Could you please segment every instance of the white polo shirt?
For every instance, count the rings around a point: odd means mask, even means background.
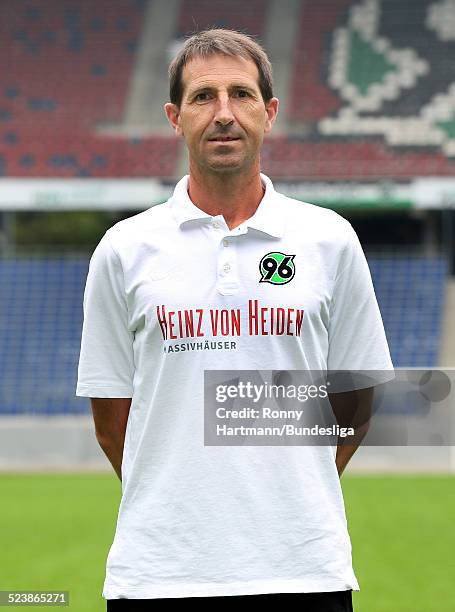
[[[114,540],[109,553],[103,595],[107,599],[243,595],[261,593],[360,590],[353,569],[342,493],[336,467],[334,446],[204,446],[204,370],[339,370],[390,370],[392,365],[366,259],[351,224],[332,210],[297,201],[276,192],[270,179],[261,173],[265,194],[253,216],[231,231],[222,215],[210,216],[195,206],[187,194],[188,175],[180,179],[170,200],[114,225],[106,232],[92,255],[84,297],[84,317],[77,387],[78,396],[106,398],[133,397],[126,432],[122,469],[122,495]]]

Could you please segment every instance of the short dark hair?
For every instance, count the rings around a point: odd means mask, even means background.
[[[183,93],[182,73],[185,65],[195,57],[206,57],[218,54],[230,56],[240,56],[254,61],[258,69],[259,75],[259,85],[262,96],[265,102],[269,101],[273,96],[272,66],[264,49],[250,36],[234,30],[219,28],[212,28],[194,34],[187,38],[183,46],[169,66],[170,94],[170,101],[178,106],[181,104]]]

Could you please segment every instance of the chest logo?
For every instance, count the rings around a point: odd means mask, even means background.
[[[295,266],[294,261],[295,255],[289,255],[279,252],[270,252],[261,259],[259,266],[261,277],[259,282],[267,282],[276,285],[282,285],[288,283],[294,278],[295,272]]]

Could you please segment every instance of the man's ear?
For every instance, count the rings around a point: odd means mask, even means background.
[[[181,136],[183,133],[180,124],[180,112],[179,107],[175,104],[169,102],[164,105],[164,110],[168,120],[171,126],[175,132],[177,136]]]
[[[267,133],[271,131],[274,122],[278,113],[279,99],[273,96],[265,105],[267,118],[264,132]]]

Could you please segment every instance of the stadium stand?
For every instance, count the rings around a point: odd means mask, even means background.
[[[1,175],[18,177],[131,176],[171,177],[174,173],[179,144],[176,139],[159,137],[136,138],[112,137],[97,133],[97,128],[105,124],[121,122],[145,3],[141,0],[128,0],[120,2],[81,0],[76,3],[68,1],[38,0],[32,3],[22,0],[5,0],[0,7],[0,31],[3,64],[15,67],[12,71],[3,70],[0,75],[0,169]]]
[[[183,0],[177,25],[176,38],[182,38],[190,32],[198,31],[210,27],[234,28],[253,35],[262,39],[268,5],[267,0],[251,0],[246,3],[242,0],[221,0],[214,2],[207,0]]]
[[[400,1],[400,6],[390,0],[305,0],[301,6],[300,25],[293,57],[293,70],[284,135],[267,138],[263,168],[275,178],[308,180],[373,179],[377,177],[407,179],[416,176],[452,176],[455,170],[455,84],[451,76],[451,52],[455,50],[455,38],[449,27],[453,5],[447,0]],[[103,132],[103,126],[121,126],[147,0],[127,0],[119,2],[81,0],[76,4],[68,0],[4,0],[0,7],[0,31],[3,63],[14,66],[14,70],[0,73],[0,175],[21,177],[126,176],[151,176],[172,179],[178,175],[182,146],[171,133],[132,136]],[[209,2],[205,0],[182,0],[175,24],[173,39],[178,41],[185,34],[211,26],[232,27],[248,32],[263,40],[272,0]]]
[[[289,108],[289,118],[294,121],[312,122],[341,107],[341,100],[329,89],[321,78],[319,67],[326,53],[324,46],[337,23],[341,14],[351,5],[351,0],[339,0],[335,2],[320,2],[308,0],[303,3],[301,14],[299,33],[293,60],[294,69]]]
[[[2,383],[0,387],[0,413],[5,414],[46,414],[87,412],[86,404],[77,400],[74,394],[82,319],[81,307],[85,280],[88,267],[87,258],[49,258],[5,259],[0,261],[0,301],[2,305],[0,312],[0,370],[2,374]]]
[[[455,163],[441,154],[431,154],[415,148],[408,152],[399,151],[394,153],[381,142],[375,143],[365,139],[356,139],[349,143],[338,138],[324,141],[320,139],[313,141],[301,136],[275,137],[271,136],[264,141],[262,157],[264,171],[275,178],[312,181],[319,180],[327,181],[392,179],[405,180],[420,176],[453,176],[455,169]]]
[[[301,170],[308,179],[317,176],[330,180],[340,178],[374,178],[380,175],[386,178],[409,178],[415,176],[452,176],[455,169],[453,157],[455,153],[455,87],[450,68],[455,46],[455,38],[448,25],[453,20],[453,2],[424,0],[418,2],[381,0],[366,0],[354,2],[350,0],[306,0],[302,6],[300,33],[295,50],[291,101],[288,107],[290,127],[305,126],[305,136],[299,144],[290,141],[281,143],[279,156],[289,159],[292,173],[277,158],[269,165],[283,176],[293,176]],[[298,160],[316,160],[298,168]]]
[[[442,257],[429,257],[405,255],[386,255],[380,257],[376,255],[368,258],[370,268],[388,339],[393,362],[396,367],[437,367],[442,327],[442,316],[448,268],[446,259]]]

